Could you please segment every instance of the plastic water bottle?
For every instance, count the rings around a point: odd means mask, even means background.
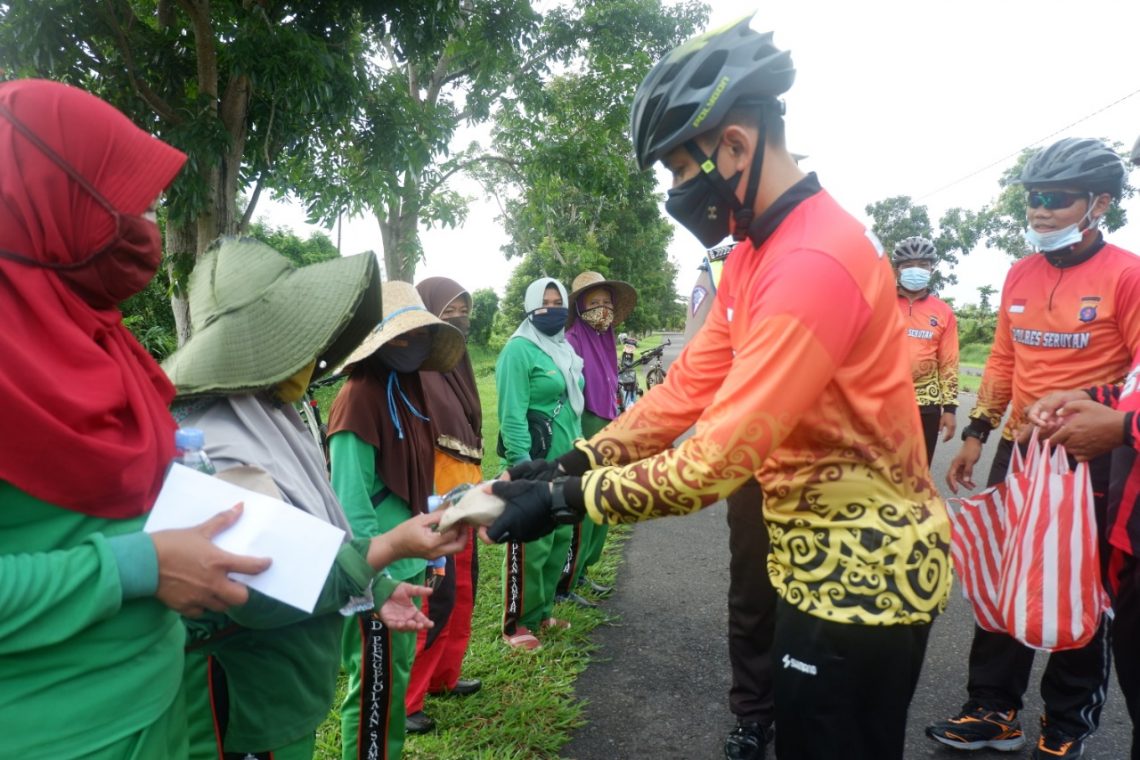
[[[427,562],[433,576],[440,576],[435,580],[440,580],[445,574],[446,560],[446,556],[442,556]],[[445,502],[445,498],[437,495],[428,496],[427,503],[428,512],[431,513],[440,508]]]
[[[176,431],[175,436],[176,455],[174,461],[178,463],[209,475],[214,475],[216,471],[204,450],[204,431],[194,428],[181,428]]]

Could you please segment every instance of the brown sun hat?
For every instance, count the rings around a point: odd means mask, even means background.
[[[623,281],[606,279],[602,274],[592,271],[587,271],[580,274],[573,280],[569,297],[567,324],[568,327],[574,323],[578,316],[577,298],[580,294],[597,287],[607,287],[612,294],[614,305],[614,325],[620,324],[631,314],[637,303],[637,295],[632,285]]]
[[[428,327],[432,337],[432,351],[419,370],[447,372],[454,368],[463,355],[465,343],[462,333],[455,327],[440,319],[427,310],[418,292],[412,284],[401,281],[387,281],[381,285],[383,313],[382,319],[344,362],[338,372],[369,357],[388,342],[402,334],[421,327]]]

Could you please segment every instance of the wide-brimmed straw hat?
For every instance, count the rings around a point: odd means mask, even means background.
[[[420,370],[447,372],[454,368],[461,358],[465,348],[464,336],[457,328],[440,319],[427,310],[417,290],[410,283],[399,281],[387,281],[382,284],[383,302],[383,318],[344,362],[344,369],[367,358],[392,339],[402,334],[421,327],[428,327],[432,336],[432,351]]]
[[[632,285],[623,281],[606,279],[602,274],[592,271],[587,271],[580,274],[573,280],[569,297],[567,326],[572,325],[578,316],[577,298],[584,292],[600,286],[607,288],[611,291],[614,303],[614,325],[620,324],[631,314],[637,303],[637,295]]]
[[[253,238],[226,237],[218,241],[203,255],[189,278],[189,300],[192,332],[188,341],[162,364],[181,396],[221,393],[228,394],[269,388],[297,373],[315,359],[314,380],[336,366],[364,339],[381,318],[381,292],[377,262],[371,253],[339,258],[298,268],[271,247]]]

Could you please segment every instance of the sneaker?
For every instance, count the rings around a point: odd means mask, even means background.
[[[1049,726],[1044,717],[1041,718],[1042,732],[1037,745],[1032,755],[1033,760],[1054,760],[1058,758],[1080,758],[1083,754],[1083,741],[1066,734],[1057,728]]]
[[[967,705],[959,715],[926,727],[925,732],[928,737],[944,745],[962,750],[994,749],[1002,751],[1014,751],[1024,747],[1025,738],[1020,726],[1016,709],[1003,712],[990,710],[979,706]]]
[[[771,742],[773,735],[773,726],[766,727],[757,722],[738,721],[737,725],[727,737],[724,744],[724,754],[726,760],[763,760],[766,752],[766,746]]]
[[[435,721],[428,716],[422,711],[407,715],[405,722],[405,731],[409,734],[419,734],[426,733],[434,729],[435,725]]]

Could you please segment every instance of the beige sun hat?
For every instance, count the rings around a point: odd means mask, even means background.
[[[432,335],[432,352],[419,369],[432,371],[447,372],[454,368],[462,357],[465,347],[463,335],[458,329],[438,318],[427,310],[417,290],[410,283],[399,281],[382,282],[383,318],[344,362],[338,372],[369,357],[385,344],[404,333],[422,327],[428,327]]]
[[[606,287],[611,291],[614,302],[614,325],[620,324],[631,314],[637,303],[637,295],[632,285],[623,281],[606,279],[601,273],[593,271],[587,271],[580,274],[573,280],[569,297],[567,326],[571,326],[578,317],[577,300],[579,295],[596,287],[602,286]]]
[[[379,269],[373,254],[361,254],[298,267],[267,244],[250,237],[222,237],[200,258],[189,279],[188,297],[191,313],[191,336],[184,345],[162,363],[179,396],[249,392],[270,387],[296,374],[314,359],[318,362],[312,376],[315,380],[344,359],[369,333],[381,315]]]

